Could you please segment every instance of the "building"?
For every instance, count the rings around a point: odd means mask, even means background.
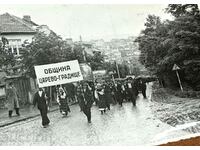
[[[38,26],[37,24],[32,21],[30,16],[24,16],[23,19],[17,17],[9,14],[10,13],[6,13],[1,15],[0,16],[0,34],[1,38],[2,36],[6,38],[8,40],[9,44],[8,43],[8,48],[15,56],[19,56],[20,54],[21,45],[22,45],[24,41],[26,41],[31,42],[34,35],[35,33],[36,35],[36,29]]]
[[[22,45],[24,42],[28,42],[28,43],[32,42],[34,35],[39,31],[44,33],[48,35],[52,32],[51,31],[46,25],[41,25],[41,26],[32,21],[30,16],[26,15],[21,18],[15,16],[8,13],[7,13],[0,15],[0,40],[2,39],[6,39],[7,43],[6,47],[9,51],[13,53],[16,58],[16,60],[20,60],[19,57],[22,53],[21,48],[22,50]],[[36,89],[36,82],[34,79],[24,76],[20,72],[22,66],[19,61],[15,66],[7,66],[7,67],[0,71],[0,108],[4,108],[6,103],[5,94],[5,78],[8,78],[9,75],[16,81],[15,84],[16,87],[20,96],[20,103],[24,104],[29,103],[31,103],[32,99],[32,97]],[[6,70],[8,74],[4,73],[4,69],[7,69]],[[17,69],[19,71],[13,72],[13,71]]]
[[[65,39],[66,43],[66,44],[71,45],[73,45],[73,39],[71,38],[67,38]]]
[[[133,60],[138,61],[139,54],[138,53],[138,47],[137,43],[134,42],[135,38],[135,37],[132,36],[124,39],[112,39],[108,42],[103,41],[102,39],[98,40],[92,40],[91,43],[92,43],[94,48],[96,48],[100,50],[104,56],[104,60],[107,62],[111,62],[111,63],[115,62],[119,63],[119,64],[128,62],[132,62]]]
[[[30,43],[31,42],[34,35],[39,31],[44,33],[48,35],[51,31],[47,25],[39,25],[32,21],[30,16],[26,15],[21,18],[15,16],[8,13],[7,13],[0,15],[0,38],[3,37],[5,37],[8,41],[8,48],[15,56],[19,56],[21,55],[21,51],[20,50],[22,46],[22,45],[25,41]]]

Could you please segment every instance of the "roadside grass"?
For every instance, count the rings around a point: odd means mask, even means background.
[[[178,97],[172,94],[167,90],[163,88],[160,88],[158,84],[155,83],[153,87],[152,94],[152,103],[151,108],[155,116],[163,122],[175,127],[175,126],[180,125],[187,123],[195,122],[200,121],[200,99],[198,98],[184,98]],[[200,132],[200,127],[196,126],[197,127],[188,128],[187,131],[194,133]]]

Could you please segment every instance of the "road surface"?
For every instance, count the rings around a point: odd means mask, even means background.
[[[42,128],[41,123],[41,118],[37,117],[29,120],[14,124],[6,127],[0,128],[0,145],[43,145],[47,146],[56,145],[71,145],[69,146],[80,145],[84,146],[91,145],[111,145],[115,146],[120,145],[133,145],[131,146],[140,145],[151,145],[153,138],[158,134],[164,131],[169,128],[169,125],[164,124],[154,117],[151,110],[149,106],[150,104],[151,86],[149,86],[147,94],[149,99],[143,99],[142,95],[138,96],[136,107],[132,107],[132,103],[124,103],[122,108],[118,105],[111,106],[111,110],[105,113],[107,114],[101,115],[97,107],[95,106],[92,107],[92,123],[88,125],[86,117],[80,110],[79,106],[75,105],[71,106],[71,112],[68,117],[63,118],[59,112],[59,111],[49,113],[48,115],[51,121],[49,128]]]

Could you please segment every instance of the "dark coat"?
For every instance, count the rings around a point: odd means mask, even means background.
[[[34,106],[36,106],[36,104],[39,110],[43,110],[47,109],[47,104],[45,96],[45,94],[46,93],[42,92],[42,96],[40,98],[39,93],[40,92],[36,92],[34,96],[33,103]]]
[[[142,90],[144,90],[145,92],[146,88],[146,83],[144,82],[142,82],[141,86]]]
[[[111,90],[110,86],[106,85],[105,86],[104,90],[106,103],[110,104],[112,101],[112,88]]]
[[[104,93],[102,94],[101,95],[98,91],[99,103],[98,102],[99,106],[100,109],[105,109],[107,105],[106,104],[106,98]]]
[[[77,88],[77,97],[80,104],[81,108],[87,107],[91,107],[94,101],[93,98],[92,91],[89,91],[91,90],[87,87],[85,90],[84,92],[84,90],[82,86],[83,85],[79,85]]]
[[[76,88],[73,83],[69,83],[64,86],[67,92],[66,95],[67,93],[70,98],[71,98],[75,96],[76,92]]]
[[[34,96],[33,103],[34,106],[38,105],[37,106],[40,112],[42,119],[42,125],[44,126],[49,124],[50,122],[50,121],[47,115],[47,110],[48,112],[47,106],[46,97],[44,92],[42,92],[42,96],[40,98],[39,93],[40,92],[36,92]]]
[[[6,89],[6,97],[8,101],[8,110],[10,110],[10,111],[14,109],[15,108],[19,108],[19,104],[18,97],[17,93],[16,88],[12,87],[14,88],[10,88]]]
[[[123,100],[122,93],[122,89],[121,84],[117,84],[117,88],[116,95],[117,100],[120,104]]]
[[[136,85],[132,82],[131,82],[127,83],[126,88],[126,89],[129,96],[135,99],[136,98],[136,94],[137,92]],[[129,85],[127,84],[131,84],[131,87],[127,86]]]
[[[94,101],[93,99],[93,95],[91,90],[87,87],[85,92],[84,93],[85,100],[86,102],[86,106],[87,104],[90,108],[91,107]]]

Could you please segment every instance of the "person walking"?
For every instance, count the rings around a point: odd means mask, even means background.
[[[77,89],[77,96],[80,102],[80,107],[81,107],[84,114],[86,115],[88,123],[91,123],[91,108],[94,101],[93,98],[92,91],[91,91],[92,89],[91,88],[86,81],[84,81],[80,84],[79,85]]]
[[[7,83],[6,86],[6,98],[8,102],[8,113],[9,117],[12,117],[13,110],[15,109],[17,115],[20,116],[19,109],[19,96],[18,96],[16,88],[14,86],[13,81],[11,81]]]
[[[84,104],[83,95],[83,88],[81,83],[79,82],[77,83],[76,94],[77,98],[80,109],[80,111],[83,111]]]
[[[105,96],[104,87],[99,83],[97,86],[97,92],[99,100],[99,109],[102,115],[103,114],[106,112],[106,106],[107,108],[106,104],[106,100]]]
[[[114,106],[117,102],[117,100],[116,95],[117,91],[116,87],[114,83],[110,83],[110,86],[109,84],[111,91],[112,99],[112,103]]]
[[[145,99],[147,98],[146,95],[146,83],[142,80],[141,79],[141,84],[142,94]]]
[[[36,104],[38,109],[39,109],[42,119],[42,124],[45,129],[48,125],[49,125],[50,121],[47,115],[48,110],[47,107],[47,98],[45,93],[42,88],[39,88],[39,91],[35,93],[33,100],[33,104],[35,108]]]
[[[104,87],[104,91],[105,95],[106,106],[108,109],[109,111],[110,109],[110,104],[112,100],[112,94],[111,93],[112,91],[108,83],[105,83]]]
[[[125,84],[126,86],[125,80],[122,84],[121,88],[122,90],[122,96],[123,102],[124,100],[127,101],[126,92],[126,88]]]
[[[146,83],[142,80],[144,79],[139,79],[138,84],[138,88],[142,93],[143,97],[146,99],[147,98],[146,95]]]
[[[129,79],[127,83],[127,90],[128,96],[130,101],[132,102],[133,106],[136,106],[136,89],[133,81],[131,80],[133,79]]]
[[[95,105],[98,106],[98,100],[96,100],[95,93],[96,92],[95,89],[95,83],[94,82],[90,82],[88,83],[91,88],[92,93],[94,101],[95,101]]]
[[[69,102],[71,103],[75,103],[75,93],[76,95],[75,91],[76,93],[76,88],[73,83],[67,83],[69,84],[65,84],[63,87],[67,92],[68,96],[67,94]]]
[[[67,116],[68,112],[70,112],[70,110],[67,100],[67,93],[62,87],[61,85],[58,90],[58,96],[57,101],[59,105],[60,111],[63,116]]]
[[[120,106],[122,106],[123,101],[122,92],[122,87],[120,82],[118,82],[117,85],[117,89],[116,94],[117,100]]]

